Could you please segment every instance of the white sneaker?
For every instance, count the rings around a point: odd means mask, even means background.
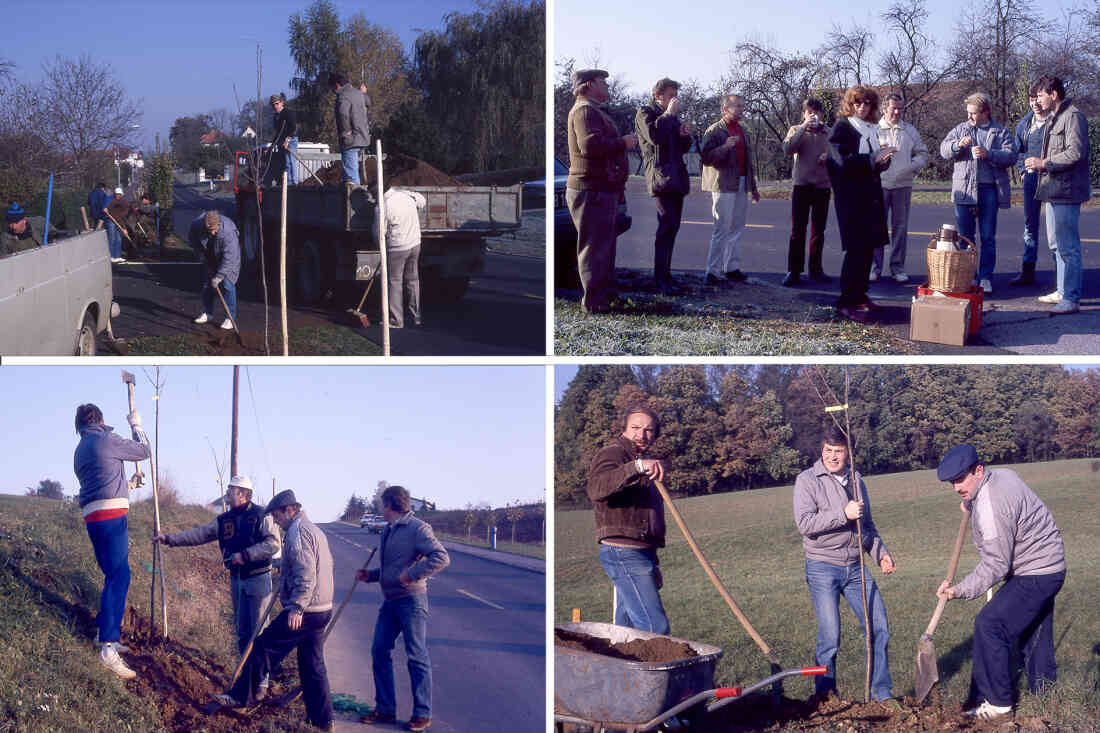
[[[904,283],[909,281],[909,276],[905,272],[901,271],[893,274],[893,278],[896,282],[900,283]]]
[[[121,678],[126,679],[132,679],[136,677],[136,673],[126,665],[119,655],[113,643],[107,642],[102,645],[99,655],[101,663],[108,669]]]
[[[1011,714],[1012,710],[1012,706],[997,706],[992,704],[987,701],[983,701],[980,705],[975,708],[964,711],[964,715],[984,720],[988,720]]]
[[[876,271],[872,270],[869,275],[868,280],[870,282],[877,282],[880,277],[880,273]]]
[[[231,330],[234,328],[233,321],[227,317],[223,322],[220,327],[221,328],[227,330]]]
[[[1037,297],[1037,300],[1042,303],[1049,304],[1056,304],[1062,301],[1062,295],[1057,290],[1046,295]]]
[[[202,324],[207,323],[210,319],[209,315],[204,312],[199,316],[192,321],[197,324]]]
[[[121,257],[112,257],[113,258],[110,258],[112,264],[126,263],[126,259]]]
[[[981,279],[980,286],[985,293],[992,293],[993,289],[991,283],[989,279]]]
[[[110,642],[119,653],[127,653],[131,650],[128,646],[123,644],[119,642]],[[98,647],[102,647],[104,645],[99,640],[99,632],[97,628],[94,644]]]

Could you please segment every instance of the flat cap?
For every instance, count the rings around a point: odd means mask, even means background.
[[[599,69],[585,69],[573,71],[571,79],[573,91],[575,95],[581,85],[599,78],[606,78],[610,75],[607,71]]]
[[[961,477],[969,471],[976,464],[980,461],[974,445],[964,443],[957,446],[949,451],[942,459],[937,469],[937,478],[942,481],[953,481]]]
[[[292,505],[300,505],[295,496],[294,491],[289,489],[278,493],[270,501],[265,510],[265,514],[272,512],[273,510]]]

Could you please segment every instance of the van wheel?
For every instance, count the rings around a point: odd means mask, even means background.
[[[80,356],[94,356],[96,353],[96,320],[94,316],[91,312],[86,312],[83,319],[81,328],[78,334],[75,351],[75,355]]]

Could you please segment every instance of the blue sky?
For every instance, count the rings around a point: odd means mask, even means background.
[[[544,496],[546,441],[546,378],[543,366],[401,366],[250,366],[241,368],[239,410],[239,471],[251,476],[260,498],[270,499],[273,475],[279,491],[291,487],[313,517],[327,522],[338,517],[352,493],[372,497],[379,479],[407,487],[414,496],[435,500],[442,509],[486,501],[497,507],[514,500],[536,501]],[[154,435],[153,367],[115,366],[7,366],[0,367],[0,403],[5,406],[4,468],[0,493],[21,493],[45,477],[60,481],[68,495],[79,491],[72,467],[73,451],[78,441],[73,424],[76,405],[91,401],[102,409],[106,423],[128,438],[127,399],[121,368],[135,374],[137,406],[152,442]],[[210,443],[228,470],[231,417],[232,367],[226,366],[163,366],[158,467],[162,476],[170,476],[188,503],[202,503],[218,496],[217,473]]]
[[[313,0],[194,0],[184,3],[174,3],[122,0],[106,3],[66,0],[17,1],[5,3],[1,23],[5,29],[0,58],[16,63],[15,76],[21,81],[39,81],[42,64],[58,55],[75,59],[86,53],[99,62],[110,66],[131,99],[143,99],[144,120],[135,140],[148,151],[153,149],[154,133],[160,132],[162,145],[166,147],[168,132],[175,118],[204,113],[216,108],[238,109],[233,87],[235,83],[241,104],[256,97],[256,46],[261,44],[263,64],[262,99],[276,92],[292,93],[288,83],[294,72],[287,41],[289,17],[296,12],[304,13]],[[342,20],[362,11],[368,20],[396,32],[408,50],[422,30],[441,29],[446,13],[476,11],[476,0],[378,0],[368,3],[333,0]]]
[[[555,23],[554,62],[571,57],[577,60],[578,68],[590,67],[598,58],[599,66],[629,82],[633,92],[650,91],[655,80],[667,76],[682,82],[693,78],[708,86],[719,79],[729,69],[729,51],[747,36],[769,41],[785,51],[809,52],[822,45],[834,22],[847,30],[855,21],[871,28],[873,32],[884,33],[879,16],[892,4],[890,0],[857,0],[826,4],[816,0],[723,3],[712,0],[633,0],[629,2],[592,3],[587,0],[557,0],[554,13]],[[954,35],[955,16],[963,5],[956,0],[925,0],[929,15],[927,30],[945,46]],[[1043,0],[1035,5],[1038,10],[1060,14],[1061,0]],[[887,39],[879,40],[880,49]]]

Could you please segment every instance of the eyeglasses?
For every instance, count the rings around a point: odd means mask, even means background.
[[[872,101],[867,99],[857,99],[853,101],[853,106],[868,105],[872,105]]]

